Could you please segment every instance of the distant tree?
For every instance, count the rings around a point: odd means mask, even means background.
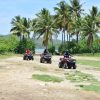
[[[20,40],[25,37],[28,37],[29,39],[30,33],[30,20],[25,18],[26,17],[21,18],[20,16],[15,16],[15,18],[13,18],[11,22],[12,26],[11,30],[10,31],[11,33],[18,36],[19,38],[20,36]]]
[[[55,29],[55,28],[53,20],[53,16],[51,16],[49,11],[47,9],[43,8],[40,13],[37,14],[37,18],[35,24],[33,25],[34,29],[34,32],[36,36],[37,34],[38,38],[43,37],[43,45],[47,48],[48,48],[48,44],[49,40],[52,40],[52,35],[58,31]]]
[[[71,13],[69,11],[69,7],[67,3],[65,1],[61,1],[61,2],[57,4],[57,7],[54,7],[55,12],[56,10],[55,20],[56,24],[59,29],[63,31],[62,36],[62,42],[66,43],[65,42],[65,34],[67,33],[65,33],[68,29],[69,28],[69,24],[71,16],[70,17]]]
[[[72,19],[74,23],[74,27],[73,25],[74,29],[73,27],[74,31],[73,33],[76,34],[77,39],[76,37],[76,39],[78,43],[80,30],[81,23],[80,20],[81,22],[80,18],[81,20],[81,15],[84,10],[82,8],[82,4],[80,4],[80,0],[70,0],[70,4],[69,7],[70,5],[70,10],[72,15]]]
[[[100,18],[100,13],[97,8],[98,7],[94,7],[93,5],[92,10],[90,10],[90,14],[87,15],[84,19],[82,25],[82,36],[87,39],[87,43],[88,47],[92,49],[94,39],[95,39],[96,36],[97,38],[97,33],[99,32],[100,28],[99,29],[100,25],[100,20],[97,19]]]

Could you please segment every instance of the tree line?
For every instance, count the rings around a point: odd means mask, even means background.
[[[90,11],[89,9],[89,13],[86,13],[84,9],[82,7],[83,5],[84,4],[79,1],[81,0],[69,0],[69,3],[65,2],[67,1],[62,1],[58,3],[55,5],[54,10],[55,14],[53,16],[48,9],[44,8],[38,13],[36,14],[36,18],[31,19],[29,18],[19,16],[15,16],[12,20],[11,23],[12,27],[10,31],[11,33],[19,37],[20,42],[24,41],[25,40],[30,39],[30,33],[33,33],[33,36],[31,40],[35,38],[42,38],[42,44],[46,47],[44,48],[48,48],[48,45],[50,41],[54,50],[53,39],[53,37],[57,36],[60,34],[62,34],[62,42],[58,49],[60,53],[61,52],[64,52],[66,49],[73,53],[92,52],[99,52],[100,50],[100,40],[98,34],[99,34],[100,26],[100,13],[99,9],[95,6],[92,7]]]

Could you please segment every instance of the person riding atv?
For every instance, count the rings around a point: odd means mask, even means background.
[[[45,55],[49,54],[48,50],[46,48],[43,53],[43,55]]]
[[[28,49],[26,49],[23,59],[24,60],[33,60],[33,56],[30,50]]]
[[[26,53],[27,55],[31,54],[31,51],[28,49],[26,49]]]
[[[70,54],[68,51],[65,51],[64,56],[64,58],[69,58]]]
[[[72,69],[70,68],[76,69],[76,60],[71,58],[70,56],[71,56],[69,52],[67,51],[65,51],[64,56],[65,57],[61,58],[60,57],[59,68],[63,68],[67,69],[65,68]]]
[[[45,51],[40,55],[41,59],[40,57],[40,63],[45,63],[46,62],[51,64],[52,63],[51,59],[51,55],[49,53],[47,49],[43,50]]]

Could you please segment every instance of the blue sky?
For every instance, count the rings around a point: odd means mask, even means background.
[[[34,18],[36,13],[38,13],[42,8],[46,8],[50,10],[51,13],[54,13],[53,8],[54,7],[55,7],[57,3],[61,1],[62,0],[0,0],[0,34],[1,34],[5,35],[10,33],[11,24],[10,23],[12,18],[14,18],[14,16],[21,15],[19,16],[30,18]],[[89,8],[90,10],[93,5],[98,7],[100,10],[100,0],[79,0],[83,3],[84,3],[83,7],[86,11],[87,12],[88,12]],[[69,0],[64,0],[67,1]]]

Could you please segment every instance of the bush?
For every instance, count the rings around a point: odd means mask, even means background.
[[[73,54],[80,53],[91,53],[91,49],[89,48],[88,47],[85,41],[84,40],[80,40],[82,41],[79,41],[79,43],[74,42],[76,41],[70,41],[69,43],[69,41],[64,44],[61,44],[58,49],[58,50],[60,53],[64,53],[64,51],[68,50],[69,52]]]
[[[28,48],[33,52],[31,53],[35,53],[35,46],[34,42],[30,39],[25,39],[20,41],[18,47],[17,45],[16,51],[17,53],[21,53],[22,54],[26,52],[24,51]]]
[[[58,53],[59,51],[62,55],[65,51],[66,50],[68,49],[66,45],[67,44],[61,44],[58,48]]]
[[[16,37],[11,35],[12,36],[4,37],[0,37],[0,54],[7,52],[14,52],[19,42]]]
[[[48,51],[53,54],[55,53],[55,46],[49,46]]]
[[[16,36],[10,36],[8,40],[8,44],[9,48],[8,46],[8,52],[15,52],[17,45],[18,47],[19,41]]]
[[[73,42],[67,42],[63,44],[60,45],[58,49],[59,52],[62,53],[63,53],[67,50],[71,53],[76,53],[77,49],[76,51],[77,48],[76,43],[72,41]]]

